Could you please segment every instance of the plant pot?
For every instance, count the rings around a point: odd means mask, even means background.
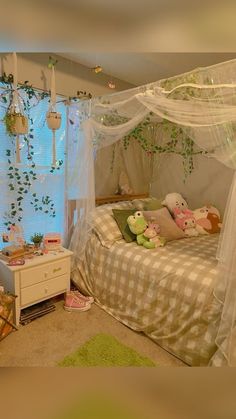
[[[34,245],[35,249],[39,249],[41,245],[41,242],[36,242],[38,243],[34,243]]]
[[[28,133],[28,120],[23,114],[19,113],[8,113],[5,118],[5,121],[7,130],[10,134],[19,135],[24,135]]]
[[[61,114],[58,112],[48,112],[47,115],[46,120],[47,118],[47,124],[49,129],[56,130],[60,128],[61,124]]]

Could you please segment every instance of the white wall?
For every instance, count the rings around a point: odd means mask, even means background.
[[[18,61],[18,78],[19,82],[23,82],[27,80],[35,87],[48,90],[50,87],[50,71],[47,67],[50,55],[54,57],[58,60],[56,67],[56,87],[57,93],[67,96],[76,96],[77,91],[81,90],[89,92],[94,96],[112,93],[116,91],[125,90],[134,87],[133,85],[115,78],[111,79],[116,83],[116,89],[111,89],[106,85],[111,78],[107,75],[102,73],[96,74],[90,69],[78,63],[76,63],[58,55],[51,53],[17,53]],[[6,53],[0,53],[0,73],[6,72],[8,74],[13,72],[13,67],[12,54]]]

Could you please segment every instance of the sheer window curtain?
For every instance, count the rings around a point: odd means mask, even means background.
[[[93,153],[94,147],[98,149],[113,144],[122,138],[142,121],[150,112],[184,127],[201,149],[206,150],[215,158],[235,170],[236,168],[236,143],[235,139],[236,107],[236,60],[207,68],[200,69],[180,76],[158,82],[139,88],[90,101],[90,109],[87,115],[83,114],[83,109],[77,104],[77,113],[86,116],[80,125],[81,135],[81,147],[85,147],[76,169],[76,176],[83,191],[80,208],[80,217],[72,237],[71,247],[75,252],[75,267],[77,258],[83,258],[83,252],[92,227],[91,220],[91,214],[94,207],[94,184]],[[236,226],[235,222],[236,210],[236,175],[234,177],[227,204],[217,257],[218,261],[218,280],[214,292],[216,299],[220,302],[222,309],[219,313],[219,327],[216,342],[219,349],[211,361],[212,365],[221,365],[225,364],[236,366],[236,331],[235,327],[236,317],[236,264],[235,260],[236,238]]]

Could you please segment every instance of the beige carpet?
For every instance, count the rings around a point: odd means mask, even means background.
[[[80,313],[76,312],[68,313],[63,308],[63,301],[56,302],[56,310],[24,326],[20,327],[19,331],[11,333],[7,338],[0,342],[0,366],[54,366],[67,355],[75,351],[80,346],[97,333],[104,333],[111,334],[124,344],[136,350],[141,354],[148,357],[160,366],[187,366],[176,358],[168,353],[142,334],[136,333],[120,323],[100,308],[94,304],[89,311]]]

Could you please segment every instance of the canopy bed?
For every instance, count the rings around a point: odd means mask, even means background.
[[[98,304],[128,326],[145,333],[165,348],[191,365],[236,366],[236,330],[235,326],[236,306],[235,290],[236,286],[236,264],[234,255],[236,247],[236,226],[235,222],[236,204],[236,176],[234,176],[229,194],[220,235],[204,236],[172,241],[164,247],[151,252],[132,243],[125,243],[122,237],[116,237],[110,247],[104,244],[102,235],[108,228],[99,233],[99,218],[102,226],[116,204],[120,208],[134,208],[129,200],[95,209],[94,174],[94,156],[98,150],[121,140],[128,143],[131,135],[149,152],[162,152],[168,155],[178,144],[183,148],[175,150],[184,158],[184,169],[187,174],[193,170],[193,154],[201,153],[216,159],[228,167],[236,170],[236,143],[235,139],[236,105],[236,60],[206,68],[200,68],[188,73],[123,92],[69,106],[69,119],[74,121],[69,128],[69,138],[74,138],[68,145],[68,200],[76,200],[76,214],[70,246],[74,253],[73,270],[73,280],[83,291],[92,292]],[[140,135],[149,125],[161,127],[161,131],[152,142],[144,135]]]

